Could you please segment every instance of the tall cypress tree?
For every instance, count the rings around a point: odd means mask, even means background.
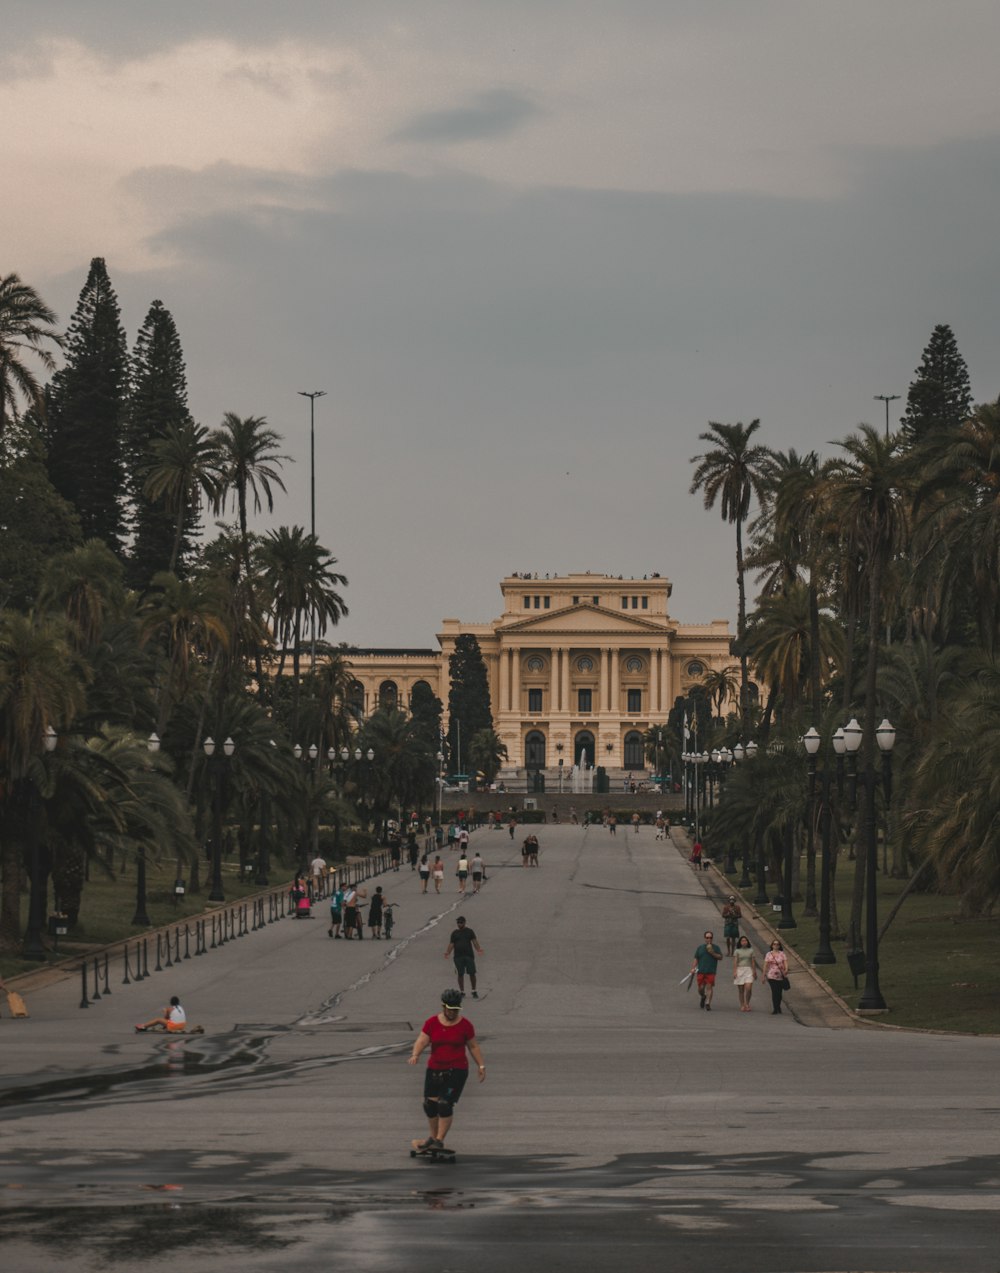
[[[907,395],[907,404],[901,423],[901,431],[908,444],[915,445],[924,441],[932,432],[956,430],[972,411],[972,395],[967,365],[959,352],[953,332],[947,324],[938,324],[934,329]]]
[[[123,537],[123,411],[127,385],[127,346],[118,301],[102,258],[94,258],[64,342],[65,364],[52,378],[46,435],[48,446],[48,470],[53,487],[78,510],[83,538],[99,538],[120,555]]]
[[[133,352],[125,438],[128,492],[133,543],[128,574],[134,586],[143,587],[156,572],[169,568],[175,533],[175,518],[162,501],[151,501],[142,490],[150,467],[150,444],[165,437],[169,429],[189,423],[186,375],[181,344],[174,320],[160,300],[154,300],[139,332]],[[185,519],[176,573],[182,576],[192,551],[192,538],[198,528],[198,511],[193,505]]]
[[[477,638],[471,634],[462,634],[456,639],[455,648],[449,659],[450,690],[449,695],[449,722],[448,739],[450,763],[454,767],[465,764],[468,758],[468,745],[474,735],[484,729],[492,730],[493,722],[487,672]]]

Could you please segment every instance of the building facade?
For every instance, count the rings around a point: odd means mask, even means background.
[[[355,681],[352,699],[364,715],[383,705],[407,706],[416,683],[422,681],[443,701],[447,723],[449,658],[460,634],[475,634],[487,667],[495,729],[506,746],[510,769],[547,769],[562,764],[629,770],[644,769],[642,734],[653,725],[663,724],[676,697],[702,681],[707,671],[733,665],[729,623],[718,619],[702,625],[681,625],[669,615],[670,581],[659,575],[628,578],[585,573],[549,578],[515,574],[502,580],[503,614],[489,624],[469,624],[457,619],[444,619],[437,650],[360,650],[346,652]]]

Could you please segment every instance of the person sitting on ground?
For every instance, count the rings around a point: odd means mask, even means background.
[[[135,1032],[142,1032],[153,1029],[163,1029],[169,1032],[183,1032],[186,1027],[186,1014],[177,996],[173,996],[168,1007],[163,1010],[163,1014],[144,1023],[135,1025]]]

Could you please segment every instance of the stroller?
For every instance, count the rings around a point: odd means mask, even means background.
[[[394,922],[393,911],[399,903],[387,903],[383,908],[383,933],[386,940],[391,938]]]

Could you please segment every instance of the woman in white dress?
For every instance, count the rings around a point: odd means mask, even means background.
[[[751,1012],[750,1002],[753,986],[758,974],[758,969],[754,952],[748,937],[744,935],[739,938],[733,956],[733,979],[738,991],[740,1011]]]

